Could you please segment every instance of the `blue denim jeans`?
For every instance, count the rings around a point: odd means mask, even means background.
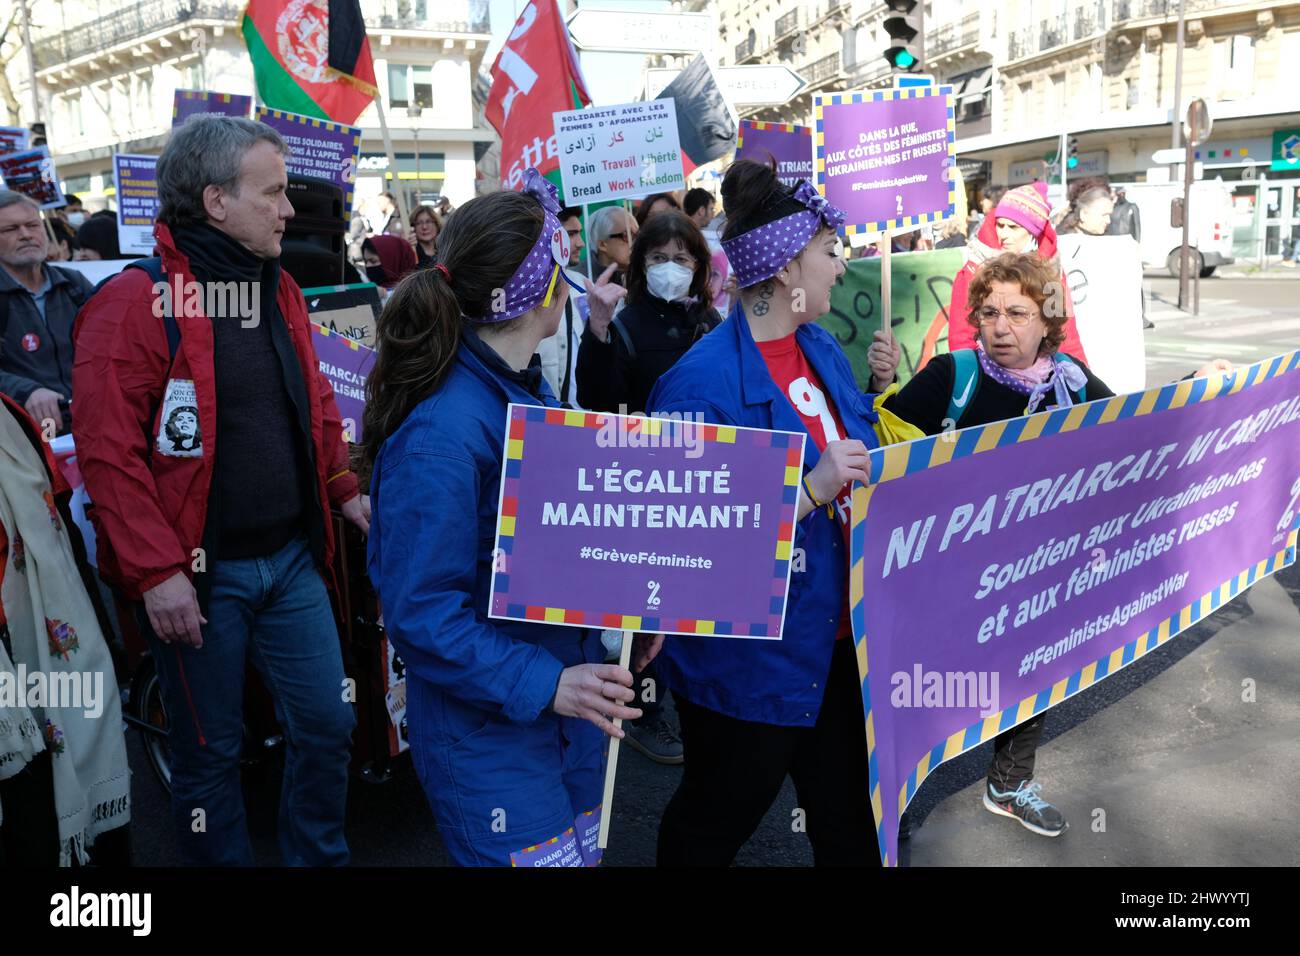
[[[324,584],[303,536],[274,553],[261,558],[214,562],[210,602],[201,647],[162,643],[144,626],[157,666],[170,721],[172,809],[184,861],[193,865],[251,865],[253,861],[240,782],[246,661],[251,659],[273,697],[287,748],[277,833],[285,865],[343,865],[349,861],[344,829],[350,742],[356,719],[343,691],[344,673],[338,634]]]

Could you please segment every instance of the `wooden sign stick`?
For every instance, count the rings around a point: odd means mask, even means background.
[[[601,816],[597,847],[603,851],[607,846],[612,810],[616,768],[618,760],[620,737],[610,737],[608,757],[601,808]],[[633,631],[622,631],[622,638],[619,665],[625,669],[629,668],[633,643]],[[614,718],[612,722],[621,729],[623,722],[621,718]]]

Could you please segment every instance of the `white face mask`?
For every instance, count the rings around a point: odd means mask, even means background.
[[[72,228],[77,229],[83,224],[85,216],[83,212],[74,212],[66,214],[68,223]]]
[[[670,261],[650,266],[646,271],[647,286],[651,294],[666,301],[673,301],[687,297],[695,271]]]

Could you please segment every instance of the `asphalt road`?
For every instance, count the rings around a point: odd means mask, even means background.
[[[1181,636],[1050,711],[1036,775],[1047,797],[1063,810],[1072,827],[1058,839],[1045,839],[983,809],[979,799],[992,745],[984,745],[942,766],[922,785],[909,811],[915,832],[901,847],[902,865],[1297,865],[1300,859],[1300,652],[1300,572],[1293,567],[1263,581]],[[1214,356],[1244,364],[1300,346],[1300,284],[1287,279],[1211,278],[1202,282],[1201,317],[1186,316],[1175,309],[1176,282],[1148,276],[1148,314],[1158,326],[1146,334],[1149,384],[1171,381]],[[409,768],[383,785],[354,782],[349,798],[348,835],[354,863],[361,865],[442,865],[448,862],[419,784]],[[626,748],[620,761],[607,863],[616,866],[653,866],[658,821],[680,778],[680,768],[658,766]],[[142,866],[178,863],[164,792],[149,770],[136,734],[131,733],[134,860]],[[803,866],[812,863],[806,839],[791,829],[794,791],[789,783],[736,863],[748,866]],[[274,838],[262,825],[253,840],[258,863],[273,865],[279,860]],[[1255,701],[1243,701],[1243,680],[1255,681]]]

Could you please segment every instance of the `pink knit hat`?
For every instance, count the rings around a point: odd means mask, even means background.
[[[1018,187],[1005,193],[994,211],[995,218],[1006,218],[1019,224],[1036,237],[1041,236],[1049,221],[1050,207],[1047,197],[1047,185],[1040,181],[1036,181],[1031,184]]]

